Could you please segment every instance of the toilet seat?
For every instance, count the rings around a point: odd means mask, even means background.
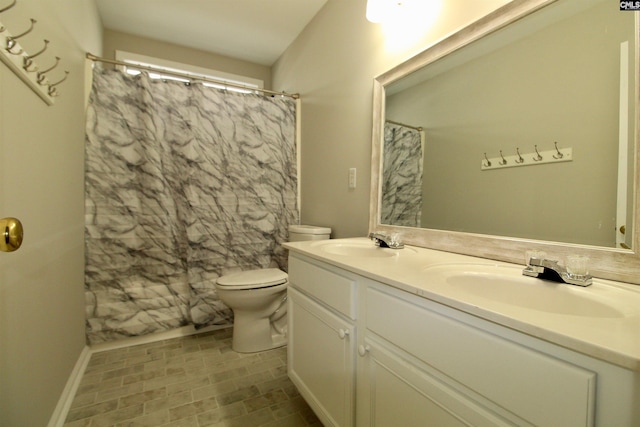
[[[223,289],[230,290],[259,289],[280,285],[287,282],[288,274],[276,268],[268,268],[266,269],[261,269],[245,271],[222,276],[217,279],[216,285]]]

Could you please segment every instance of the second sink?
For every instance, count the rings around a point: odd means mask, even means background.
[[[522,276],[522,268],[500,265],[478,264],[450,264],[426,268],[424,272],[429,281],[439,281],[452,288],[451,290],[498,303],[533,310],[563,315],[608,318],[624,317],[624,313],[606,302],[599,300],[600,296],[606,297],[606,292],[614,292],[618,289],[603,289],[604,285],[594,286],[591,290],[543,280]]]

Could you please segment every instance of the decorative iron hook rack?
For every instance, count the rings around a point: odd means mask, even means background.
[[[46,53],[49,44],[49,40],[44,39],[42,48],[35,53],[29,54],[23,49],[18,40],[30,34],[34,29],[37,22],[33,17],[30,22],[29,28],[17,34],[12,35],[0,20],[0,60],[3,62],[30,88],[48,105],[53,105],[55,97],[59,95],[58,86],[67,79],[69,72],[64,70],[64,76],[52,83],[47,75],[51,72],[59,65],[60,57],[55,57],[53,64],[45,69],[40,70],[34,59]],[[0,8],[0,15],[16,5],[17,0],[12,0],[10,4]]]
[[[573,160],[573,152],[572,147],[560,149],[555,141],[555,148],[551,150],[540,151],[537,145],[534,146],[534,152],[520,153],[520,148],[516,148],[516,154],[504,156],[501,149],[499,156],[489,158],[485,152],[481,164],[481,171],[513,167],[537,165],[550,163],[569,162]]]

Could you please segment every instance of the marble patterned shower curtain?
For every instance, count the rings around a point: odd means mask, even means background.
[[[423,148],[421,131],[398,124],[386,122],[384,128],[383,164],[382,181],[381,214],[381,223],[401,226],[420,227],[421,222],[422,202],[423,164]]]
[[[295,101],[289,98],[227,92],[197,84],[151,80],[146,75],[130,76],[115,70],[96,67],[87,114],[85,186],[86,198],[86,252],[85,285],[88,342],[94,343],[166,330],[190,324],[200,326],[232,324],[232,312],[216,297],[213,285],[219,275],[253,268],[278,267],[286,270],[286,256],[281,245],[287,238],[288,225],[298,222]]]

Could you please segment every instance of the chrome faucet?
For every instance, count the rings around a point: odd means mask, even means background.
[[[573,275],[567,272],[566,268],[559,264],[558,261],[533,257],[529,259],[528,264],[523,271],[523,275],[533,277],[564,283],[586,287],[592,284],[592,276],[590,275],[579,276]]]
[[[368,234],[370,239],[374,240],[375,244],[383,248],[400,249],[404,248],[404,244],[399,241],[397,236],[394,232],[394,235],[388,235],[381,233],[372,233]]]

